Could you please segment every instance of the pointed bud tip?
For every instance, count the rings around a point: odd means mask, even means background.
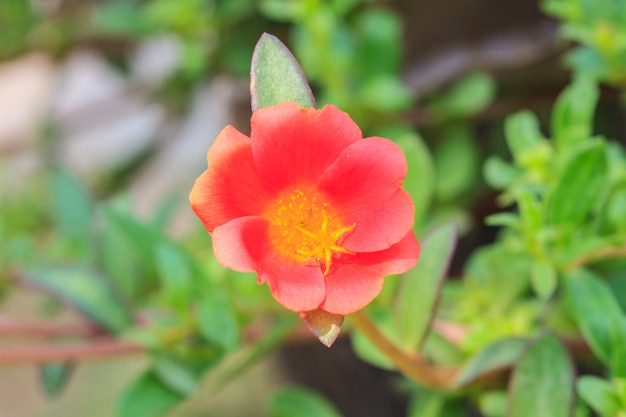
[[[321,309],[314,310],[305,312],[301,312],[300,315],[309,328],[322,344],[328,347],[332,346],[339,334],[344,320],[344,316],[330,313]]]

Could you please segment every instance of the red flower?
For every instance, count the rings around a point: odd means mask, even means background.
[[[416,264],[420,248],[412,231],[414,208],[411,197],[400,187],[407,171],[405,155],[392,141],[375,137],[363,139],[360,130],[347,114],[329,105],[320,110],[300,108],[295,103],[283,103],[257,110],[252,116],[250,138],[230,126],[222,130],[207,153],[208,169],[197,179],[190,196],[192,208],[212,235],[215,258],[225,266],[241,272],[257,272],[259,283],[267,282],[274,298],[288,309],[299,312],[321,309],[334,314],[345,315],[363,308],[380,293],[385,275],[404,273]]]

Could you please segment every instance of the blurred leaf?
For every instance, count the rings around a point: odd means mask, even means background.
[[[301,18],[305,11],[305,3],[303,2],[288,0],[261,0],[258,6],[261,13],[270,19],[283,22],[293,22]]]
[[[264,33],[259,40],[253,53],[251,72],[251,94],[253,111],[287,101],[297,102],[303,108],[315,108],[315,101],[305,76],[300,66],[291,53],[282,42],[272,35]]]
[[[553,108],[551,129],[554,138],[559,149],[566,149],[574,146],[588,139],[592,133],[594,111],[598,100],[599,94],[598,88],[591,79],[584,77],[579,77],[560,94]]]
[[[356,16],[354,33],[356,45],[356,61],[353,68],[360,73],[363,79],[372,80],[381,76],[390,77],[398,73],[402,56],[402,22],[397,14],[386,9],[365,9]],[[400,90],[402,96],[407,96],[406,86],[402,89],[393,85],[394,90]],[[400,80],[394,78],[398,84]],[[389,90],[389,95],[394,94]]]
[[[488,306],[490,313],[499,314],[504,314],[517,298],[528,290],[530,277],[530,271],[533,261],[529,254],[522,252],[515,252],[502,245],[495,245],[490,247],[480,248],[474,252],[468,263],[467,270],[467,279],[469,285],[478,287],[487,292],[490,298]]]
[[[535,115],[531,111],[523,110],[507,117],[505,121],[505,134],[508,146],[513,158],[519,166],[526,166],[528,162],[528,154],[532,152],[539,144],[545,140],[540,130],[538,121]]]
[[[408,171],[407,175],[403,183],[403,187],[412,197],[415,209],[415,217],[414,231],[419,230],[422,225],[425,216],[432,203],[435,182],[433,161],[430,153],[420,136],[411,131],[397,136],[384,136],[387,137],[392,137],[405,154],[407,159]]]
[[[464,126],[449,126],[444,131],[444,136],[441,142],[435,150],[434,157],[436,176],[436,191],[437,199],[442,202],[449,202],[453,200],[466,192],[476,183],[477,175],[479,171],[479,157],[475,142],[468,127]]]
[[[359,96],[358,101],[371,109],[382,112],[396,112],[410,107],[412,100],[412,95],[407,86],[398,78],[392,75],[383,75],[370,78],[359,90]]]
[[[236,353],[230,361],[226,361],[217,366],[215,370],[211,372],[210,385],[213,391],[217,391],[225,386],[235,378],[255,364],[262,358],[277,348],[280,344],[284,342],[287,336],[292,333],[297,326],[301,325],[300,319],[295,315],[290,314],[280,317],[270,328],[265,328],[263,334],[251,344],[244,347],[240,352]]]
[[[67,172],[62,170],[54,170],[52,177],[53,204],[56,223],[62,232],[72,237],[78,238],[84,245],[90,240],[91,220],[93,213],[93,202],[87,192],[74,176]]]
[[[162,283],[162,292],[169,305],[183,312],[188,310],[192,293],[193,273],[193,267],[189,258],[183,255],[180,250],[173,245],[168,243],[164,243],[157,246],[154,261]]]
[[[50,396],[55,396],[61,393],[61,392],[67,384],[74,368],[74,365],[70,363],[52,363],[39,366],[39,378],[46,393]]]
[[[549,194],[547,206],[547,221],[551,224],[574,226],[578,225],[592,209],[608,184],[606,154],[604,142],[600,141],[594,141],[580,147],[567,161]]]
[[[508,412],[507,417],[567,417],[572,416],[574,400],[574,375],[572,365],[567,352],[556,337],[546,332],[532,343],[515,368],[511,379]]]
[[[127,242],[126,246],[137,265],[143,269],[142,273],[136,273],[135,276],[136,287],[138,292],[142,292],[154,287],[157,282],[156,278],[157,274],[155,259],[157,247],[170,241],[158,228],[147,224],[143,224],[129,215],[113,209],[107,209],[104,213],[106,227],[113,228],[117,231],[119,237],[123,239]]]
[[[292,387],[283,389],[274,394],[269,403],[268,408],[268,413],[270,417],[340,417],[339,413],[334,406],[329,403],[326,399],[311,391],[301,388]]]
[[[75,267],[46,267],[26,269],[21,275],[26,283],[41,289],[50,293],[72,306],[99,325],[112,332],[118,332],[130,325],[132,321],[129,313],[111,288],[100,275],[90,269]]]
[[[139,37],[149,33],[151,28],[146,21],[142,19],[141,6],[138,2],[125,0],[115,0],[101,3],[96,10],[94,22],[94,29],[103,34],[121,36]]]
[[[500,157],[496,155],[489,156],[484,165],[483,175],[486,181],[492,188],[499,189],[505,188],[513,182],[520,174],[518,170],[512,165],[506,162]]]
[[[565,296],[568,307],[586,341],[599,359],[608,365],[615,354],[615,346],[626,346],[626,320],[620,306],[611,292],[610,287],[591,272],[584,270],[578,270],[566,276]]]
[[[432,110],[439,118],[462,118],[470,116],[477,113],[482,110],[494,99],[496,91],[496,85],[492,77],[485,73],[474,73],[466,76],[459,81],[443,96],[439,98],[433,103]]]
[[[323,344],[327,347],[331,347],[339,334],[344,320],[344,316],[330,313],[321,309],[299,313],[300,315],[309,328],[319,340]]]
[[[240,343],[239,328],[235,314],[233,309],[226,294],[216,288],[203,292],[199,301],[198,312],[199,328],[203,337],[208,341],[216,344],[227,351],[232,349]]]
[[[171,356],[164,354],[155,357],[152,362],[153,370],[153,375],[168,388],[185,397],[192,395],[196,391],[198,380],[197,372],[190,368],[188,364],[182,362]]]
[[[528,344],[526,340],[519,338],[508,338],[499,340],[487,346],[482,350],[467,361],[463,366],[457,376],[456,383],[457,386],[462,386],[472,382],[483,375],[516,364]]]
[[[420,347],[430,327],[433,318],[449,265],[457,240],[456,224],[449,223],[435,229],[423,238],[421,242],[422,247],[418,264],[410,271],[403,275],[398,289],[394,315],[398,335],[402,346],[410,352],[414,351]]]
[[[557,286],[557,274],[555,268],[549,260],[544,258],[536,258],[531,268],[531,283],[534,291],[540,298],[545,300],[551,297]]]
[[[615,416],[622,407],[618,397],[613,386],[609,381],[593,376],[581,376],[577,382],[577,391],[581,398],[592,408],[602,416]]]
[[[161,416],[168,411],[184,400],[184,396],[170,388],[166,387],[152,371],[148,371],[142,375],[128,388],[122,394],[118,401],[116,409],[116,416],[121,417],[157,417]]]
[[[466,407],[461,403],[448,396],[446,393],[419,388],[412,397],[408,408],[407,417],[462,417],[466,415]]]
[[[481,412],[486,416],[491,417],[505,417],[506,413],[507,401],[507,393],[502,391],[488,391],[483,393],[480,397],[479,402],[479,408]]]

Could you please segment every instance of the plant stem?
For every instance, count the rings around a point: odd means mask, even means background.
[[[586,254],[578,258],[573,260],[570,264],[566,266],[565,271],[571,271],[588,264],[603,260],[612,259],[626,258],[626,245],[623,246],[615,247],[608,247],[592,252]]]
[[[55,362],[61,362],[74,360],[95,359],[107,359],[113,357],[144,353],[144,349],[142,346],[131,342],[108,339],[87,343],[72,345],[62,345],[44,344],[37,346],[27,346],[19,345],[0,348],[0,365],[10,365]]]
[[[350,315],[349,318],[354,327],[366,336],[368,340],[382,352],[396,367],[399,371],[416,382],[423,386],[436,389],[449,389],[453,388],[454,379],[456,371],[452,369],[441,368],[427,362],[418,355],[411,354],[403,350],[390,340],[382,333],[371,319],[363,311],[359,311]]]

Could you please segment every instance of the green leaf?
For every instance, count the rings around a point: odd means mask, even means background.
[[[51,267],[40,267],[25,270],[21,275],[26,283],[48,292],[75,308],[97,324],[112,332],[119,332],[131,324],[132,320],[129,313],[118,297],[102,276],[89,269],[76,267],[71,268]]]
[[[433,199],[435,178],[432,156],[420,136],[413,132],[407,132],[398,137],[395,141],[405,154],[407,159],[408,171],[407,175],[403,183],[403,187],[412,197],[415,209],[415,217],[414,231],[419,230]]]
[[[460,118],[470,116],[484,109],[494,98],[496,91],[496,85],[492,77],[485,73],[474,73],[468,75],[457,82],[447,94],[433,104],[433,111],[441,118]]]
[[[492,155],[486,159],[483,169],[483,175],[488,185],[496,189],[501,189],[506,187],[512,183],[521,173],[512,165],[506,162],[500,157],[496,155]]]
[[[315,108],[315,102],[310,87],[302,70],[296,59],[282,42],[272,35],[264,33],[259,40],[253,53],[251,71],[251,83],[250,87],[253,111],[287,101],[298,103],[302,108]]]
[[[457,377],[456,382],[456,386],[462,386],[472,382],[481,376],[496,370],[505,368],[514,365],[519,359],[527,345],[527,341],[520,338],[508,338],[499,340],[487,346],[463,365]]]
[[[182,362],[171,356],[165,355],[157,355],[153,360],[152,364],[154,375],[169,388],[183,396],[189,396],[196,391],[198,380],[197,372],[187,364]]]
[[[155,262],[162,284],[162,292],[168,303],[179,310],[186,311],[190,303],[193,279],[193,267],[189,258],[185,257],[181,251],[173,245],[168,243],[163,243],[156,248],[155,255]]]
[[[568,159],[548,197],[547,206],[547,220],[550,224],[575,226],[581,223],[592,209],[606,188],[608,181],[608,177],[605,144],[599,140],[582,146]]]
[[[198,311],[199,328],[202,335],[207,341],[214,343],[226,350],[231,350],[240,343],[239,328],[235,314],[226,294],[215,288],[204,292],[199,302]]]
[[[50,396],[55,396],[61,393],[64,387],[66,386],[74,368],[74,365],[70,363],[49,363],[51,364],[46,364],[39,367],[39,378],[46,393]]]
[[[609,381],[593,376],[581,376],[577,382],[577,391],[581,398],[596,412],[603,416],[615,416],[622,407],[618,396],[613,385]]]
[[[594,112],[599,96],[599,91],[597,86],[591,79],[584,77],[579,77],[561,93],[556,102],[553,109],[551,124],[552,132],[554,138],[559,149],[564,149],[572,147],[591,137],[592,132]]]
[[[268,408],[268,413],[270,417],[340,417],[340,414],[333,405],[329,403],[326,399],[311,391],[301,388],[290,387],[292,388],[285,388],[274,394],[269,403]]]
[[[615,354],[615,346],[626,346],[626,319],[617,301],[611,292],[610,287],[591,272],[584,270],[578,270],[566,276],[566,290],[565,294],[568,307],[586,341],[599,359],[608,365]]]
[[[479,158],[476,143],[469,129],[465,126],[460,125],[447,127],[444,131],[444,136],[434,152],[434,158],[436,174],[436,195],[438,200],[442,202],[449,202],[454,200],[468,191],[471,187],[475,185],[479,171]]]
[[[536,259],[531,268],[531,283],[534,291],[541,299],[546,300],[552,296],[557,286],[557,274],[555,268],[549,260],[544,258]]]
[[[567,352],[557,338],[551,334],[545,333],[538,338],[527,350],[514,370],[509,389],[508,417],[568,417],[572,415],[574,400],[574,374],[571,362]]]
[[[537,118],[531,111],[523,110],[507,117],[505,121],[505,134],[508,146],[513,158],[518,165],[526,166],[528,156],[539,144],[545,140],[540,130]]]
[[[80,239],[84,243],[88,243],[90,236],[91,224],[91,220],[93,213],[93,202],[85,189],[76,178],[66,171],[62,170],[55,170],[52,176],[53,205],[56,224],[62,232],[69,236]]]
[[[151,371],[147,371],[136,380],[120,397],[116,409],[116,415],[119,417],[157,417],[161,416],[181,402],[185,397],[179,393],[164,385],[158,377]]]
[[[333,344],[340,332],[344,320],[344,316],[330,313],[320,309],[306,312],[301,312],[300,315],[309,328],[319,340],[323,344],[327,347],[329,347]]]
[[[452,255],[457,241],[456,225],[452,222],[436,228],[423,239],[419,262],[413,269],[402,276],[398,290],[395,305],[395,321],[397,325],[397,332],[403,347],[410,351],[415,351],[422,343],[430,327]]]

